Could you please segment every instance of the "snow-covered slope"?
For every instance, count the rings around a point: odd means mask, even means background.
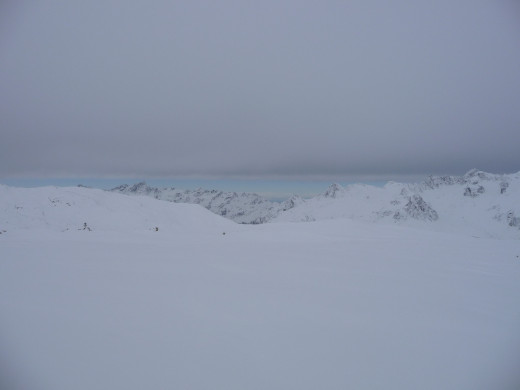
[[[23,189],[0,186],[0,388],[4,390],[179,389],[361,389],[438,390],[519,389],[520,330],[520,240],[482,239],[343,218],[304,223],[237,224],[213,214],[199,206],[164,202],[147,197],[134,197],[84,188],[51,188]],[[339,201],[346,196],[338,186],[319,202]],[[360,207],[368,200],[360,196],[366,188],[354,187]],[[429,189],[416,189],[422,195]]]
[[[332,184],[323,195],[307,200],[280,214],[274,221],[309,221],[338,218],[350,218],[373,222],[392,223],[441,231],[455,232],[485,237],[520,238],[520,173],[505,175],[499,175],[473,170],[462,176],[432,176],[422,183],[417,184],[387,183],[383,188],[359,184],[351,185],[344,188],[337,184]]]
[[[200,189],[192,190],[181,190],[173,188],[160,188],[147,186],[144,182],[133,185],[121,185],[111,190],[111,191],[129,195],[143,195],[150,196],[156,199],[164,200],[177,203],[186,203],[199,204],[216,214],[232,220],[238,223],[257,224],[266,222],[273,218],[287,206],[276,202],[272,202],[254,193],[242,193]]]
[[[197,205],[185,204],[174,205],[168,202],[160,202],[148,197],[130,197],[101,190],[78,187],[65,188],[49,187],[33,188],[29,189],[9,187],[0,185],[0,232],[16,229],[41,229],[59,231],[89,230],[96,231],[162,230],[191,231],[196,230],[202,232],[206,230],[217,231],[235,224],[223,218],[219,217]]]

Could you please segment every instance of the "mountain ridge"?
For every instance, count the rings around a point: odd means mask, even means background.
[[[520,238],[520,172],[512,174],[492,174],[473,169],[462,176],[430,176],[420,183],[403,183],[389,182],[381,188],[359,184],[354,184],[344,187],[336,183],[331,185],[323,194],[305,201],[293,209],[280,214],[273,220],[280,222],[312,221],[325,219],[344,218],[360,219],[373,222],[394,223],[428,228],[436,230],[466,231],[482,237],[509,237]]]
[[[232,220],[238,223],[253,224],[259,224],[267,222],[276,217],[279,213],[292,207],[298,202],[298,197],[288,199],[284,202],[273,202],[255,193],[241,192],[229,192],[213,189],[210,190],[201,188],[193,190],[187,190],[177,189],[173,187],[167,188],[150,187],[144,181],[133,185],[124,184],[111,189],[110,191],[128,195],[142,195],[154,197],[155,199],[179,203],[189,203],[198,204],[202,206],[216,214]]]
[[[272,202],[256,194],[207,190],[200,188],[194,190],[162,189],[149,186],[142,182],[131,185],[124,184],[107,191],[82,187],[43,187],[28,189],[0,185],[0,230],[15,227],[27,228],[52,226],[59,223],[65,229],[81,229],[84,223],[101,225],[104,221],[103,214],[112,214],[116,219],[123,220],[129,215],[128,220],[136,229],[146,224],[150,230],[159,225],[166,226],[170,223],[161,214],[182,213],[197,226],[197,222],[214,224],[198,211],[191,214],[187,210],[199,210],[193,206],[174,208],[154,203],[157,199],[174,203],[193,203],[204,207],[213,213],[238,223],[252,224],[290,222],[307,222],[345,218],[373,223],[389,224],[469,235],[485,238],[520,238],[520,172],[512,174],[492,174],[476,170],[472,170],[461,176],[430,176],[420,183],[404,183],[388,182],[382,187],[360,184],[352,184],[344,187],[336,183],[332,184],[321,194],[307,200],[295,195],[283,202]],[[117,230],[124,225],[114,219],[113,226]],[[118,196],[105,198],[103,194],[113,194]],[[148,211],[146,204],[151,206],[151,216]],[[175,216],[176,221],[182,221],[181,217]],[[136,199],[130,200],[130,195],[134,195]]]
[[[469,231],[473,234],[485,237],[506,236],[517,236],[520,231],[520,172],[509,174],[492,174],[477,169],[473,169],[461,176],[441,176],[431,175],[421,182],[409,183],[388,182],[382,188],[361,183],[344,186],[334,182],[323,193],[311,198],[305,199],[295,195],[281,203],[269,201],[257,194],[244,192],[228,192],[202,189],[190,190],[150,187],[145,182],[115,187],[111,191],[132,195],[144,195],[177,203],[193,203],[198,204],[219,215],[239,223],[256,224],[271,222],[310,222],[324,219],[345,218],[358,219],[373,222],[404,224],[437,230]]]

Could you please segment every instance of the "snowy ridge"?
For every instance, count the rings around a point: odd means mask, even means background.
[[[113,188],[111,191],[129,195],[144,195],[153,197],[156,199],[179,203],[187,203],[198,204],[218,215],[228,218],[238,223],[255,224],[265,223],[275,217],[282,211],[290,208],[291,200],[286,201],[286,203],[282,204],[270,201],[254,193],[247,193],[227,192],[216,190],[208,190],[200,188],[195,190],[182,190],[174,188],[159,188],[147,186],[145,181],[131,186],[126,184]],[[297,197],[291,202],[294,204],[298,203]]]
[[[413,184],[389,182],[382,188],[366,185],[356,184],[343,187],[338,184],[333,184],[321,195],[307,200],[280,214],[274,221],[310,221],[339,218],[348,218],[374,222],[393,223],[442,231],[456,232],[485,237],[510,238],[520,238],[520,173],[505,175],[491,174],[476,170],[472,170],[463,176],[431,176],[422,183]]]
[[[147,197],[130,197],[101,190],[81,187],[61,188],[53,187],[27,188],[17,188],[0,185],[0,232],[16,229],[42,229],[66,232],[79,230],[96,231],[111,231],[160,230],[191,231],[204,232],[204,230],[219,231],[234,224],[207,211],[197,205],[185,204],[173,205],[166,202],[159,202]]]

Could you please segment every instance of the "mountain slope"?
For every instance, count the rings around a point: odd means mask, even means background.
[[[110,191],[128,195],[143,195],[150,196],[156,199],[179,203],[187,203],[198,204],[218,215],[228,218],[238,223],[255,224],[267,222],[279,214],[285,208],[289,207],[288,204],[281,204],[276,202],[272,202],[254,193],[247,193],[227,192],[216,190],[206,190],[201,188],[194,190],[181,190],[173,188],[160,188],[148,186],[143,182],[131,186],[126,184],[114,188]]]
[[[359,184],[351,185],[344,188],[337,184],[331,185],[324,194],[307,200],[280,214],[274,221],[309,221],[338,218],[349,218],[382,223],[393,223],[442,231],[457,232],[486,237],[520,238],[520,173],[505,175],[490,174],[473,169],[463,176],[431,176],[422,183],[408,184],[389,182],[383,188]]]
[[[62,188],[52,187],[28,188],[17,188],[0,185],[0,231],[16,229],[42,229],[60,231],[88,230],[95,231],[167,230],[172,231],[220,231],[235,224],[223,218],[219,217],[197,205],[161,202],[147,197],[130,197],[101,190],[80,187]]]

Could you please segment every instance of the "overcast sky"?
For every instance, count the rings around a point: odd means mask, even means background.
[[[520,171],[520,7],[515,0],[280,1],[243,1],[129,1],[38,1],[4,0],[0,2],[0,177],[116,177],[173,177],[194,175],[212,177],[302,177],[463,173],[472,168],[501,173]]]

